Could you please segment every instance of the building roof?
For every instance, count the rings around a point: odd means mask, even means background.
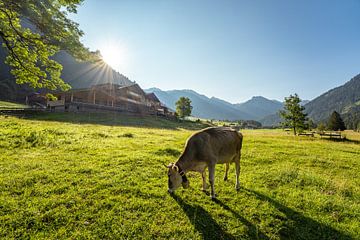
[[[154,93],[148,93],[147,95],[146,93],[146,98],[151,101],[158,102],[160,103],[160,101]]]

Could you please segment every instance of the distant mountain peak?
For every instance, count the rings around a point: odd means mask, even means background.
[[[163,91],[160,89],[155,87],[151,87],[153,88],[144,89],[145,92],[150,92],[148,93],[155,92]]]
[[[259,120],[265,117],[265,116],[273,114],[277,112],[281,109],[283,108],[283,103],[280,102],[276,100],[270,100],[262,96],[253,96],[251,99],[245,102],[237,104],[234,104],[237,109],[246,112],[251,112],[254,117],[253,120]]]
[[[256,99],[265,100],[270,100],[262,96],[254,96],[250,99],[253,100],[258,100]]]
[[[182,89],[184,90],[179,90],[182,91],[193,93],[198,94],[200,94],[191,89]]]

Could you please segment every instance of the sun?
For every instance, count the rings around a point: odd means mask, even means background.
[[[107,42],[107,43],[102,46],[101,45],[100,52],[103,60],[110,66],[114,69],[118,71],[123,71],[126,66],[126,60],[127,52],[125,47],[119,44],[117,44],[113,42]]]

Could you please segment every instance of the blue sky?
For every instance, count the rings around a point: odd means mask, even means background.
[[[258,95],[282,101],[284,97],[296,92],[303,99],[312,99],[332,88],[341,85],[360,72],[360,1],[356,0],[337,1],[321,0],[287,1],[283,0],[263,1],[251,0],[247,1],[235,0],[212,1],[190,0],[155,0],[149,1],[121,0],[85,0],[72,19],[79,23],[85,34],[81,41],[92,50],[98,49],[115,53],[119,60],[113,66],[120,72],[139,83],[143,88],[156,87],[166,90],[175,89],[192,89],[209,97],[214,96],[235,103],[241,102]]]

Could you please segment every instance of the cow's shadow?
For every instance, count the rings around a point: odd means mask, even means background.
[[[173,198],[179,205],[183,210],[196,230],[202,234],[202,238],[206,240],[213,239],[236,239],[234,236],[226,232],[212,217],[204,208],[198,205],[191,205],[182,200],[182,199],[174,194],[170,194]]]
[[[331,227],[305,216],[301,213],[296,211],[265,195],[250,189],[242,188],[242,190],[254,196],[261,201],[267,201],[286,216],[282,221],[284,221],[281,229],[277,234],[280,239],[343,239],[348,240],[352,239],[350,236]],[[191,205],[182,200],[181,198],[175,195],[171,195],[181,207],[197,231],[201,233],[204,239],[236,239],[236,237],[226,232],[212,217],[205,209],[198,205]],[[214,202],[225,210],[230,212],[237,220],[247,226],[247,237],[254,239],[270,239],[265,233],[261,232],[257,226],[246,219],[236,211],[232,209],[221,200],[216,199]]]
[[[280,239],[347,239],[353,239],[349,236],[327,225],[323,224],[303,215],[302,213],[296,211],[265,195],[254,190],[243,188],[242,189],[246,192],[253,195],[258,199],[262,201],[266,201],[270,203],[277,209],[281,212],[285,214],[286,218],[282,221],[286,221],[282,228],[278,233]]]

